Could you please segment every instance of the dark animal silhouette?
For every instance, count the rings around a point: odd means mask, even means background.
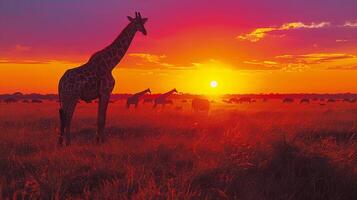
[[[225,103],[232,104],[233,102],[230,98],[230,100],[223,99],[225,100],[221,100]]]
[[[8,103],[14,103],[18,102],[18,100],[14,98],[10,97],[5,99],[4,98],[4,103],[10,104]]]
[[[169,96],[174,93],[177,93],[177,90],[175,89],[173,89],[169,91],[163,94],[162,94],[155,98],[153,108],[157,107],[157,105],[162,104],[160,105],[165,106],[166,104],[170,104],[170,103],[172,104],[173,102],[166,99]]]
[[[342,100],[343,102],[352,103],[356,102],[356,99],[350,99],[346,98]]]
[[[136,13],[135,19],[129,16],[127,17],[130,22],[114,41],[108,46],[92,55],[88,62],[79,67],[67,70],[60,80],[58,90],[59,90],[60,108],[59,112],[60,116],[61,126],[60,134],[58,140],[58,144],[61,146],[63,142],[63,137],[65,137],[66,145],[70,145],[70,129],[72,116],[79,98],[85,101],[90,101],[99,98],[97,128],[97,133],[96,138],[97,142],[104,142],[104,131],[107,107],[109,102],[110,96],[115,85],[115,81],[112,75],[112,71],[121,60],[127,51],[137,31],[139,31],[145,35],[147,34],[144,25],[148,19],[141,17],[140,13]]]
[[[229,104],[236,103],[240,103],[239,100],[240,99],[234,98],[230,98],[229,100],[225,100],[226,103],[231,103]]]
[[[303,103],[309,104],[310,102],[310,100],[306,98],[304,98],[300,100],[300,104],[304,104]]]
[[[130,105],[135,105],[135,108],[137,108],[140,98],[146,94],[147,93],[151,93],[150,89],[149,88],[145,90],[137,93],[127,98],[127,102],[126,107],[129,108],[130,108]]]
[[[249,97],[243,97],[239,98],[238,102],[239,100],[239,103],[251,103],[252,101],[253,100]]]
[[[37,99],[33,99],[32,98],[31,103],[42,103],[44,101]]]
[[[283,101],[283,103],[293,103],[294,101],[294,99],[290,98],[284,98]]]
[[[201,98],[196,98],[192,100],[192,109],[196,112],[203,111],[208,112],[210,108],[210,104],[209,100]]]
[[[240,103],[238,104],[245,103],[251,103],[256,101],[254,100],[253,100],[249,97],[242,97],[238,99],[239,98],[232,97],[234,98],[230,98],[229,101],[229,103]]]

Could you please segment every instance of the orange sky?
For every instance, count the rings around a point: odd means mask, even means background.
[[[288,4],[281,0],[277,0],[272,3],[263,3],[239,1],[213,1],[202,6],[202,1],[191,3],[187,1],[168,3],[160,0],[162,7],[158,8],[152,2],[130,1],[123,1],[121,5],[116,1],[109,1],[105,4],[89,1],[86,5],[56,1],[44,3],[0,3],[0,13],[2,32],[0,36],[0,93],[10,93],[18,91],[26,93],[56,93],[58,81],[66,69],[78,66],[86,62],[91,54],[103,48],[110,43],[127,23],[126,15],[132,15],[133,10],[139,9],[144,17],[150,18],[145,28],[149,31],[147,37],[138,32],[126,56],[113,72],[116,82],[114,93],[136,92],[149,87],[154,93],[163,92],[176,87],[179,92],[211,94],[236,93],[318,93],[357,92],[357,14],[353,9],[357,4],[346,0],[327,3],[320,1],[305,3],[298,1]],[[213,80],[218,81],[218,87],[212,88],[209,83]],[[120,8],[120,12],[116,12],[115,7]]]

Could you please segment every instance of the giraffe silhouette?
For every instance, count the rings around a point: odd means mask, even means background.
[[[177,93],[177,91],[175,88],[165,93],[160,95],[156,98],[155,97],[153,108],[156,108],[157,105],[160,104],[164,106],[166,104],[172,104],[173,102],[169,100],[165,99],[169,96],[174,93]]]
[[[129,16],[127,17],[130,22],[113,42],[108,46],[92,55],[88,62],[79,67],[67,70],[61,78],[58,85],[60,106],[59,112],[60,116],[61,126],[58,143],[61,147],[63,142],[63,137],[65,137],[66,145],[70,145],[70,129],[72,117],[78,100],[81,99],[87,102],[99,98],[98,104],[97,129],[96,142],[104,142],[104,131],[106,116],[106,112],[112,90],[114,89],[115,81],[111,72],[124,56],[128,49],[137,31],[138,31],[145,35],[147,34],[144,24],[145,24],[148,18],[142,18],[140,13],[136,12],[135,15],[135,19]]]
[[[149,88],[145,90],[134,94],[131,96],[127,98],[127,108],[130,108],[130,104],[131,106],[132,104],[136,106],[134,107],[137,108],[139,101],[140,97],[141,97],[147,93],[151,93],[150,89]]]

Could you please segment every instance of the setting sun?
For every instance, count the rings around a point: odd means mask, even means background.
[[[213,88],[216,88],[218,85],[217,81],[213,80],[210,82],[210,86]]]

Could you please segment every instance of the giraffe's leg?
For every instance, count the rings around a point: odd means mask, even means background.
[[[64,131],[65,141],[67,146],[70,145],[71,141],[70,131],[72,118],[76,105],[78,101],[78,98],[71,98],[64,102],[63,103],[64,107],[63,105],[64,119],[65,119],[64,122],[65,126],[64,127]]]
[[[97,132],[96,141],[99,142],[104,142],[104,130],[106,118],[106,113],[110,96],[110,94],[104,94],[99,97],[98,114],[97,128]]]
[[[63,145],[63,138],[65,127],[65,119],[66,121],[64,111],[61,107],[59,110],[60,124],[60,132],[58,140],[58,145],[61,146]]]

